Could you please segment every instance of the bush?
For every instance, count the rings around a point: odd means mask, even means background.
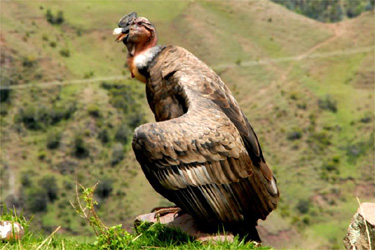
[[[26,208],[32,213],[36,213],[48,211],[47,210],[48,196],[46,190],[39,188],[31,188],[28,192],[26,196]]]
[[[318,101],[319,108],[324,109],[322,110],[327,110],[332,112],[335,113],[337,112],[337,101],[333,99],[330,95],[326,95],[324,98],[320,98]]]
[[[128,113],[130,109],[129,104],[122,96],[113,96],[110,101],[112,105],[116,108],[121,110],[126,114]]]
[[[33,130],[37,130],[42,128],[42,126],[39,121],[38,111],[32,106],[29,106],[24,109],[21,108],[19,111],[19,115],[17,118],[24,124],[26,128]]]
[[[311,133],[307,141],[313,149],[318,150],[323,150],[329,146],[331,145],[331,137],[327,132],[323,131],[321,132],[315,132]]]
[[[130,128],[134,129],[140,125],[146,122],[145,115],[144,113],[140,112],[133,112],[135,113],[131,113],[128,117],[127,115],[127,123],[130,127]]]
[[[34,171],[30,170],[29,171],[23,172],[21,174],[21,185],[24,187],[31,187],[33,183],[32,181],[32,177],[36,175]]]
[[[112,150],[111,163],[112,166],[116,165],[123,160],[125,156],[124,151],[123,145],[121,143],[117,143],[113,146]]]
[[[96,188],[95,193],[97,196],[104,199],[109,197],[113,190],[113,180],[111,179],[105,179],[101,181],[100,181]]]
[[[335,182],[340,172],[339,167],[340,160],[338,156],[334,156],[331,160],[322,164],[321,169],[320,178],[323,180],[329,180],[333,182]]]
[[[274,2],[281,4],[285,6],[289,9],[301,14],[322,22],[335,22],[343,20],[345,17],[352,18],[357,16],[364,11],[373,9],[373,0],[342,0],[322,1],[314,0],[316,1],[293,0],[271,0]]]
[[[369,112],[365,114],[364,117],[363,116],[360,120],[361,123],[370,123],[372,119],[372,115],[371,112]]]
[[[21,108],[18,113],[15,117],[16,122],[22,122],[26,128],[33,130],[39,130],[45,128],[49,125],[54,125],[64,119],[69,119],[72,113],[74,113],[76,109],[74,104],[64,107],[54,107],[50,108],[43,106],[36,107],[32,106],[27,106],[25,109]]]
[[[28,57],[24,57],[22,63],[23,66],[29,68],[30,68],[36,65],[37,63],[36,59],[32,56],[26,56]]]
[[[84,158],[88,156],[89,155],[89,151],[85,143],[84,142],[83,137],[80,135],[76,135],[74,139],[74,147],[73,151],[74,155],[78,158]]]
[[[348,160],[350,161],[354,161],[359,157],[365,154],[367,151],[368,150],[373,148],[374,137],[372,133],[371,135],[367,141],[362,141],[355,143],[349,143],[346,147],[346,155],[348,156]]]
[[[98,106],[94,104],[90,104],[87,108],[87,110],[90,116],[97,118],[100,117],[100,110]]]
[[[287,133],[287,139],[291,141],[298,140],[298,139],[302,138],[302,131],[298,128],[294,128],[293,130]]]
[[[9,89],[3,88],[5,89],[0,89],[0,103],[1,103],[5,102],[9,100],[11,90]]]
[[[70,57],[70,50],[66,48],[64,48],[59,51],[59,52],[61,56],[66,57]]]
[[[54,201],[58,198],[58,193],[59,189],[57,183],[56,178],[52,176],[45,176],[39,181],[39,185],[45,190],[48,197],[49,201],[53,202]]]
[[[99,131],[98,136],[99,140],[104,144],[108,143],[110,140],[109,134],[107,129],[103,129]]]
[[[14,84],[15,82],[14,78],[16,77],[14,76],[13,76],[6,71],[7,70],[0,69],[0,77],[1,87],[4,87],[4,89],[0,89],[0,108],[2,108],[2,107],[5,102],[9,102],[10,100],[11,89],[7,88],[9,89],[5,88],[8,87]]]
[[[93,77],[95,73],[92,71],[91,71],[84,73],[84,74],[83,78],[86,79],[92,78]]]
[[[38,159],[40,160],[44,160],[46,158],[47,154],[44,150],[42,150],[38,152]]]
[[[63,11],[58,11],[55,21],[56,25],[57,23],[58,25],[63,23],[64,22]]]
[[[58,44],[54,41],[52,41],[49,43],[50,47],[55,48],[57,45]]]
[[[47,9],[46,14],[46,19],[49,23],[53,24],[60,25],[64,22],[63,11],[58,11],[57,16],[56,14],[56,18],[53,14],[50,9]]]
[[[62,107],[56,106],[52,107],[49,112],[50,120],[50,124],[54,125],[62,120],[66,120],[70,119],[71,115],[76,111],[76,106],[74,102],[73,104],[66,106]]]
[[[115,137],[116,141],[123,143],[125,145],[127,144],[129,140],[132,133],[132,132],[129,127],[125,124],[123,124],[119,126],[116,132]]]
[[[322,168],[323,171],[325,171],[333,173],[339,174],[339,168],[338,164],[332,161],[330,161],[328,162],[323,164],[321,168]]]
[[[78,165],[77,162],[69,160],[63,160],[57,164],[55,168],[57,168],[59,172],[63,175],[72,174],[74,174],[75,170],[75,169],[77,166]]]
[[[48,149],[55,149],[59,147],[61,139],[61,133],[59,132],[52,132],[54,133],[50,133],[47,138],[47,143],[46,145]]]
[[[301,214],[305,214],[309,211],[311,204],[309,200],[305,199],[300,199],[302,200],[299,200],[296,206],[296,208]]]

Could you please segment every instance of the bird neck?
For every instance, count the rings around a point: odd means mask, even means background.
[[[139,72],[139,68],[142,67],[142,68],[147,66],[148,62],[152,60],[155,55],[153,48],[156,47],[157,43],[157,36],[155,32],[153,32],[152,36],[146,41],[145,42],[133,43],[128,43],[126,44],[128,51],[127,60],[127,64],[129,69],[131,73],[131,77],[139,80],[142,82],[146,83],[146,80],[147,81],[145,76]],[[146,53],[151,50],[151,53]]]
[[[166,46],[152,46],[154,47],[149,47],[143,50],[138,53],[135,53],[133,57],[128,55],[127,64],[129,69],[131,73],[132,78],[136,78],[142,82],[146,83],[149,75],[148,70],[148,68],[150,64],[154,59],[165,47]]]

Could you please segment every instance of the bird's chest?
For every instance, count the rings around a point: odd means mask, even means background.
[[[146,63],[147,58],[143,55],[142,54],[134,57],[128,58],[127,62],[129,70],[130,70],[132,79],[133,78],[135,78],[140,81],[146,83],[147,79],[146,77],[147,73],[147,61]]]

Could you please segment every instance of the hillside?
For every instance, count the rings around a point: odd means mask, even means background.
[[[98,194],[100,216],[110,225],[122,223],[129,228],[135,215],[148,212],[154,207],[169,203],[154,192],[144,177],[130,148],[132,132],[137,125],[153,119],[146,102],[143,85],[131,79],[124,66],[126,51],[122,44],[116,44],[111,35],[118,19],[131,10],[149,18],[157,28],[161,44],[176,44],[188,49],[214,69],[231,89],[258,135],[267,161],[277,176],[282,199],[278,209],[264,222],[260,222],[260,230],[266,243],[274,247],[327,248],[342,248],[342,240],[351,217],[356,210],[356,195],[363,201],[374,201],[374,76],[374,12],[366,12],[356,18],[333,24],[324,24],[296,14],[277,4],[267,1],[213,1],[171,2],[65,1],[63,7],[60,1],[1,1],[1,144],[1,200],[24,210],[28,215],[35,214],[34,224],[49,232],[61,224],[65,234],[91,236],[92,232],[70,206],[69,200],[73,200],[76,180],[86,186],[91,186],[99,180]]]

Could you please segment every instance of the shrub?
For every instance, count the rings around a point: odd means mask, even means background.
[[[298,128],[294,128],[293,130],[287,133],[287,139],[291,141],[298,140],[298,139],[302,138],[302,131]]]
[[[299,98],[299,93],[295,91],[292,91],[290,94],[290,99],[293,100],[298,100]]]
[[[46,19],[49,23],[53,24],[60,25],[64,22],[63,11],[58,11],[56,17],[55,17],[50,9],[47,9],[46,14]]]
[[[116,132],[115,137],[116,141],[120,142],[126,145],[127,144],[132,133],[132,132],[126,124],[123,124],[119,126]]]
[[[58,198],[58,193],[59,189],[57,183],[56,178],[52,176],[45,176],[39,181],[39,185],[45,190],[48,197],[49,201],[53,202],[54,201]]]
[[[331,136],[327,133],[329,132],[322,131],[320,132],[312,132],[307,140],[307,142],[310,144],[313,149],[318,150],[323,150],[329,146],[331,145]]]
[[[118,109],[122,110],[125,114],[129,112],[130,108],[128,107],[130,106],[128,102],[121,96],[113,96],[110,101],[113,106]]]
[[[19,111],[19,115],[18,117],[23,124],[24,124],[26,128],[33,130],[36,130],[41,129],[42,126],[39,121],[38,112],[33,106],[29,106],[24,109],[21,108]]]
[[[146,122],[145,115],[144,113],[140,112],[134,112],[127,116],[127,124],[133,129]]]
[[[46,190],[39,188],[32,188],[30,189],[29,189],[27,194],[26,196],[26,200],[25,205],[26,203],[26,208],[32,213],[36,213],[48,211],[47,210],[48,196]]]
[[[323,162],[322,166],[321,164],[321,169],[320,178],[323,180],[330,180],[331,182],[335,182],[340,172],[339,167],[340,160],[338,156],[334,156],[332,159],[326,162]]]
[[[24,172],[21,173],[21,185],[24,187],[31,187],[33,183],[32,181],[32,177],[35,176],[35,172],[31,170]]]
[[[95,73],[92,71],[91,71],[84,73],[84,74],[83,78],[86,79],[92,78],[93,77]]]
[[[54,132],[49,134],[48,135],[47,139],[47,143],[46,145],[48,149],[55,149],[59,147],[61,139],[61,133],[59,132]]]
[[[305,214],[309,211],[311,204],[309,200],[305,199],[301,199],[301,201],[300,199],[296,205],[296,208],[301,214]]]
[[[365,114],[365,116],[360,119],[360,122],[363,123],[367,123],[371,122],[372,118],[372,114],[369,112]]]
[[[9,100],[11,90],[9,89],[3,88],[5,89],[0,89],[0,103],[7,102],[5,101]]]
[[[84,142],[83,137],[80,135],[76,135],[74,139],[74,147],[73,151],[74,155],[78,158],[84,158],[88,156],[89,155],[89,151],[85,143]]]
[[[109,134],[107,129],[103,129],[99,131],[98,136],[99,140],[104,144],[108,143],[110,140]]]
[[[327,110],[332,112],[335,113],[337,112],[337,101],[332,98],[332,96],[328,95],[327,95],[323,98],[319,98],[318,102],[319,108],[324,109],[322,110]]]
[[[50,108],[43,106],[36,107],[34,106],[27,106],[25,109],[21,108],[18,113],[15,117],[16,122],[22,122],[26,128],[33,130],[37,130],[45,128],[49,125],[53,125],[59,122],[63,119],[69,119],[72,113],[74,113],[76,109],[74,104],[64,107],[54,107]]]
[[[61,56],[66,57],[70,57],[70,50],[66,48],[64,48],[59,51],[59,52]]]
[[[112,150],[111,163],[112,166],[116,165],[123,160],[125,156],[124,151],[123,145],[121,143],[117,143],[113,146]]]
[[[63,160],[57,164],[55,168],[57,168],[59,172],[63,175],[72,174],[75,172],[75,169],[77,166],[78,165],[77,162],[69,160]]]
[[[64,22],[63,11],[58,11],[57,15],[55,19],[55,24],[59,24],[58,25],[63,23]]]
[[[359,157],[365,154],[367,151],[368,150],[373,148],[374,136],[372,133],[371,135],[367,141],[362,141],[354,143],[349,143],[346,148],[346,155],[348,156],[348,160],[350,161],[354,161]]]
[[[297,103],[297,108],[304,110],[308,109],[307,108],[307,104],[304,102],[300,102],[302,103]]]
[[[55,48],[57,45],[58,44],[54,41],[52,41],[49,43],[50,47]]]
[[[22,63],[23,66],[29,68],[30,68],[36,65],[37,63],[36,59],[32,56],[26,56],[28,57],[24,57]]]
[[[100,117],[100,110],[98,106],[94,104],[90,104],[87,108],[87,110],[90,116],[91,114],[91,116],[96,118]]]
[[[49,23],[53,24],[54,22],[54,17],[50,9],[47,9],[46,14],[46,18]]]
[[[44,160],[46,158],[47,154],[44,150],[42,150],[38,152],[38,159],[40,160]]]
[[[310,225],[311,221],[311,220],[310,216],[307,215],[303,217],[302,222],[306,225]]]
[[[112,193],[113,189],[113,180],[111,179],[105,179],[101,181],[100,181],[96,188],[95,193],[98,197],[103,198],[103,199],[108,198],[108,196]]]

